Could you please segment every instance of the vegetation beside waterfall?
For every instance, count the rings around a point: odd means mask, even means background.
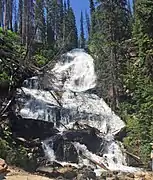
[[[99,96],[103,97],[116,113],[118,113],[126,123],[127,136],[123,140],[127,149],[141,157],[146,167],[150,157],[150,144],[153,140],[153,125],[152,121],[153,113],[152,106],[153,108],[153,61],[153,19],[152,15],[153,11],[153,2],[150,0],[138,0],[133,2],[126,0],[109,1],[99,0],[94,1],[90,0],[90,20],[88,14],[84,15],[81,11],[80,28],[80,36],[78,36],[77,27],[74,13],[69,0],[67,2],[52,0],[48,0],[46,4],[44,0],[29,1],[23,0],[19,0],[19,5],[17,9],[15,0],[14,6],[9,1],[0,1],[0,23],[1,27],[0,32],[0,87],[3,92],[7,89],[8,94],[1,97],[0,102],[1,106],[5,100],[11,98],[7,96],[14,92],[14,88],[19,87],[27,75],[33,75],[34,71],[40,70],[43,66],[49,62],[54,63],[58,56],[62,53],[77,47],[86,48],[95,60],[95,66],[98,78],[98,84],[96,92]],[[13,151],[15,146],[9,142],[11,135],[7,133],[7,136],[1,136],[0,141],[0,154],[3,154],[4,159],[6,156],[6,151],[9,153]],[[16,153],[22,156],[22,151],[27,159],[27,152],[22,146]],[[85,16],[89,38],[85,38],[85,28],[84,24]],[[16,160],[12,160],[18,165],[24,166]],[[23,78],[19,76],[24,74]]]
[[[104,2],[106,1],[99,0],[95,11],[92,15],[96,21],[94,24],[96,31],[92,33],[89,39],[89,49],[91,54],[95,55],[97,72],[99,80],[97,93],[104,98],[109,105],[119,114],[126,123],[127,127],[126,129],[127,133],[127,137],[124,138],[124,143],[127,149],[135,154],[139,155],[142,159],[143,163],[147,166],[150,158],[150,144],[153,140],[153,125],[152,121],[153,113],[152,109],[153,103],[152,93],[153,93],[152,65],[153,45],[152,24],[153,20],[152,16],[153,8],[153,2],[149,0],[141,0],[133,1],[133,5],[129,1],[123,0]]]

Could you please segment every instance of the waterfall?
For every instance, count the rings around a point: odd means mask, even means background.
[[[74,142],[68,146],[71,148],[76,148],[77,151],[80,150],[89,157],[99,162],[104,162],[107,167],[112,170],[135,171],[135,168],[129,167],[126,166],[126,160],[124,154],[121,150],[120,144],[114,140],[114,136],[115,132],[119,132],[125,125],[123,121],[117,116],[105,102],[102,98],[99,98],[96,94],[92,94],[89,90],[96,88],[96,75],[94,69],[94,61],[92,57],[83,50],[75,49],[61,56],[61,57],[53,69],[47,69],[44,74],[44,76],[40,78],[36,77],[26,80],[23,85],[22,90],[23,91],[19,91],[20,112],[19,113],[22,117],[29,118],[38,119],[53,122],[61,132],[58,136],[63,136],[63,132],[67,130],[63,126],[59,127],[60,123],[69,128],[73,126],[76,121],[80,121],[82,124],[86,124],[90,126],[98,129],[102,137],[99,137],[101,144],[99,147],[101,147],[102,155],[98,155],[90,151],[86,145]],[[53,145],[54,142],[52,141],[45,141],[43,146],[46,154],[50,160],[55,160],[56,156],[54,152],[55,148]],[[57,100],[53,96],[54,94],[61,104],[60,106]],[[65,150],[61,153],[65,154]],[[51,142],[51,145],[48,143]]]

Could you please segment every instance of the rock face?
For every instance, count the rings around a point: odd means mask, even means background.
[[[97,153],[97,150],[98,152],[103,141],[103,139],[97,136],[96,131],[94,128],[89,128],[87,129],[82,129],[66,131],[63,136],[65,141],[66,140],[72,142],[78,142],[87,146],[89,151],[94,152],[92,153]]]
[[[89,126],[85,127],[87,128],[82,127],[82,130],[80,126],[82,125],[79,122],[78,124],[79,129],[73,129],[73,128],[56,135],[51,137],[50,139],[45,142],[48,148],[47,152],[49,152],[49,149],[52,149],[56,158],[56,160],[61,161],[69,162],[74,163],[78,163],[79,161],[79,156],[81,152],[79,152],[77,148],[74,145],[74,143],[84,144],[88,149],[90,151],[93,153],[98,154],[100,151],[102,154],[101,145],[102,145],[104,140],[102,137],[98,136],[100,132],[96,132],[96,129]],[[52,159],[52,156],[51,158],[49,154],[49,159]]]
[[[11,113],[9,115],[10,123],[10,127],[12,132],[18,137],[22,137],[26,139],[32,139],[41,138],[39,139],[43,140],[56,134],[57,132],[58,134],[58,130],[54,128],[54,124],[51,122],[49,122],[38,120],[37,121],[33,119],[26,119],[19,116],[15,116],[15,114]]]

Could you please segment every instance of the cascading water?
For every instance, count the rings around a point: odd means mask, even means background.
[[[26,118],[41,119],[41,120],[54,122],[58,127],[61,132],[57,136],[64,136],[63,132],[67,130],[63,126],[59,127],[60,123],[61,124],[69,128],[73,126],[76,121],[79,121],[83,124],[88,124],[89,126],[97,128],[99,130],[103,140],[100,139],[101,144],[99,147],[103,150],[99,150],[103,155],[97,155],[90,151],[85,145],[78,142],[72,142],[77,151],[81,151],[87,156],[95,160],[100,163],[102,162],[106,165],[108,169],[115,170],[131,171],[135,171],[135,168],[127,167],[125,157],[121,150],[119,143],[114,140],[114,134],[120,131],[125,125],[123,121],[110,109],[103,99],[94,94],[92,94],[88,91],[96,87],[96,77],[94,69],[94,60],[90,55],[79,49],[75,49],[63,55],[59,61],[52,70],[47,70],[41,80],[37,77],[32,78],[24,82],[24,86],[20,92],[20,98],[19,98],[21,106],[20,109],[20,115]],[[56,160],[56,155],[53,149],[53,138],[56,137],[51,137],[50,141],[45,141],[43,145],[45,152],[50,160]],[[86,162],[79,159],[79,163]]]

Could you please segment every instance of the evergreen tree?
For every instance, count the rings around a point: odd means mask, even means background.
[[[43,0],[36,0],[35,15],[35,21],[37,28],[37,39],[44,43],[47,41],[45,41],[46,39],[46,25],[45,21],[44,2]]]
[[[135,17],[134,32],[134,36],[138,45],[139,52],[139,56],[141,64],[146,64],[146,71],[151,75],[153,75],[153,72],[152,67],[153,69],[152,56],[153,38],[153,15],[152,17],[153,11],[153,2],[150,0],[137,0],[135,3]]]
[[[77,48],[78,46],[78,39],[77,30],[75,16],[72,8],[70,7],[68,11],[68,21],[69,23],[67,28],[69,29],[68,33],[69,31],[67,42],[68,40],[67,50],[72,50],[70,49]]]
[[[3,25],[3,0],[0,0],[0,27],[4,26]]]
[[[101,0],[97,1],[99,5],[96,10],[96,21],[98,22],[96,25],[96,31],[92,36],[91,42],[90,43],[91,51],[97,55],[99,57],[96,62],[96,67],[99,79],[99,86],[100,90],[98,90],[102,93],[101,95],[106,98],[106,99],[112,108],[115,109],[118,107],[118,93],[121,87],[119,86],[123,83],[121,83],[121,79],[119,75],[122,68],[120,66],[122,58],[120,58],[120,51],[121,53],[120,44],[121,42],[130,37],[129,20],[129,13],[127,9],[127,7],[126,0],[121,0],[113,1],[115,0],[108,1]]]
[[[49,0],[47,4],[47,27],[48,25],[47,29],[48,39],[50,41],[49,44],[51,44],[55,46],[56,48],[60,48],[61,46],[61,44],[63,40],[63,23],[64,19],[63,15],[64,17],[63,6],[63,2],[62,0],[56,1],[58,0]]]
[[[13,0],[9,0],[8,3],[8,14],[9,28],[12,32],[13,30],[13,7],[14,1]]]
[[[18,20],[17,7],[16,1],[15,1],[13,10],[14,18],[14,29],[13,27],[14,31],[15,32],[17,33],[18,31]]]
[[[23,0],[23,13],[22,28],[22,44],[26,44],[27,42],[27,35],[28,31],[27,33],[28,28],[27,30],[28,25],[27,27],[28,19],[28,4],[27,0]]]
[[[84,30],[84,26],[83,23],[84,25],[83,20],[84,22],[83,16],[83,12],[81,11],[80,25],[80,48],[85,48],[85,43]]]
[[[54,27],[55,27],[54,23],[55,25],[54,20],[55,18],[54,17],[55,15],[53,11],[53,7],[52,0],[48,0],[46,4],[47,16],[47,39],[48,45],[50,45],[54,46],[55,40],[54,33],[55,35],[54,31]]]
[[[19,26],[19,31],[20,37],[22,37],[22,33],[23,21],[23,0],[19,0],[18,16]]]
[[[67,51],[72,49],[78,47],[78,39],[77,30],[75,16],[72,8],[69,3],[71,2],[68,1],[67,3],[69,4],[64,3],[64,17],[63,21],[64,19],[63,28],[63,39],[64,51]]]
[[[66,27],[67,21],[67,12],[66,1],[64,1],[63,12],[63,24],[62,22],[63,26],[63,30],[62,33],[63,31],[62,35],[63,33],[62,43],[63,47],[65,42],[67,31]]]
[[[9,0],[4,0],[3,5],[3,13],[4,11],[3,16],[4,30],[6,31],[8,29],[9,25],[9,10],[8,6],[9,8],[8,2],[9,4]]]
[[[70,5],[70,0],[67,0],[67,9],[69,10],[71,6]]]
[[[90,36],[92,36],[92,35],[95,31],[96,22],[95,15],[95,8],[94,1],[93,0],[89,0],[90,5],[90,9],[91,23],[91,27],[90,31],[91,29]]]
[[[86,28],[89,36],[90,32],[90,20],[89,15],[86,10],[85,14],[86,18],[86,22],[87,28]]]
[[[64,16],[63,1],[61,0],[59,0],[57,6],[57,21],[56,19],[57,27],[57,31],[56,29],[57,33],[57,37],[56,42],[58,48],[61,48],[61,46],[63,39],[63,28],[64,24],[63,26]]]

